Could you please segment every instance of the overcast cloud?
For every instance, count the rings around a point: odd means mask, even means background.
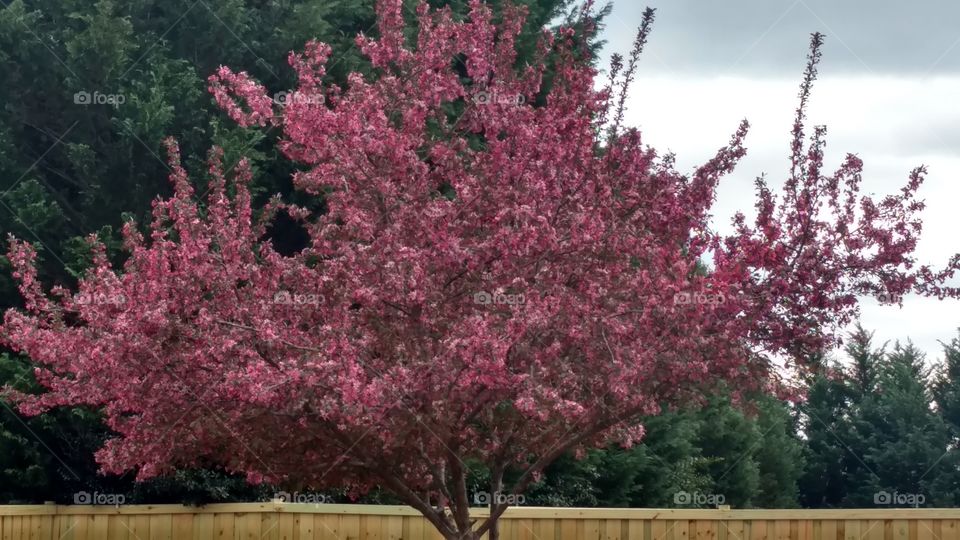
[[[802,62],[810,32],[820,31],[830,36],[824,51],[831,61],[824,65],[824,73],[848,72],[885,75],[892,74],[960,73],[960,2],[952,0],[891,1],[885,0],[615,0],[613,16],[607,22],[606,34],[611,44],[625,44],[631,40],[643,9],[647,6],[657,8],[656,37],[649,43],[647,69],[653,73],[690,72],[700,75],[748,74],[765,77],[796,73]]]
[[[924,234],[917,251],[919,262],[941,267],[953,253],[960,252],[960,34],[960,0],[923,0],[914,2],[826,0],[649,0],[645,2],[617,0],[603,36],[608,40],[607,52],[628,52],[644,6],[657,7],[657,19],[629,100],[628,123],[641,128],[646,142],[659,149],[676,151],[680,170],[689,171],[727,141],[742,117],[750,120],[753,127],[747,142],[749,150],[737,171],[722,182],[714,212],[716,226],[724,231],[736,209],[752,214],[754,177],[765,172],[773,186],[785,179],[790,125],[811,32],[820,31],[827,35],[819,82],[815,85],[808,123],[828,125],[827,169],[836,168],[847,151],[859,155],[865,162],[863,191],[880,195],[899,190],[913,166],[925,164],[930,172],[921,194],[927,203]],[[940,301],[912,296],[905,299],[903,308],[882,306],[866,299],[861,315],[864,326],[875,331],[878,342],[911,339],[934,361],[942,357],[939,341],[954,338],[960,325],[960,301]]]

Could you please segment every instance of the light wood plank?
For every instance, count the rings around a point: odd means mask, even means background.
[[[672,530],[669,536],[671,536],[673,540],[690,540],[690,522],[687,520],[675,520],[669,525]]]
[[[146,540],[150,538],[150,516],[146,515],[132,515],[129,523],[130,531],[130,537],[134,540]]]
[[[234,537],[234,533],[236,526],[236,518],[235,514],[228,513],[214,515],[214,529],[216,540],[232,540]]]
[[[277,536],[278,540],[295,540],[295,531],[297,531],[296,523],[296,519],[298,516],[291,514],[278,514],[278,532]]]
[[[360,516],[354,515],[346,515],[341,517],[341,531],[339,536],[344,540],[358,540],[362,538],[360,524]]]
[[[645,540],[644,526],[644,522],[641,520],[632,519],[627,521],[628,525],[627,529],[628,531],[628,540]],[[562,535],[561,536],[561,540],[565,540]]]
[[[650,522],[651,524],[651,540],[666,540],[667,532],[667,524],[666,520],[654,520]]]
[[[150,515],[150,540],[173,540],[172,531],[172,515]]]
[[[537,520],[535,523],[536,538],[539,540],[555,540],[557,532],[557,522],[554,520]]]
[[[860,524],[860,520],[844,520],[844,536],[845,540],[861,540]]]
[[[341,534],[341,528],[340,523],[343,516],[335,515],[325,515],[321,516],[316,516],[315,520],[316,538],[324,540],[335,540],[346,539]]]
[[[819,522],[820,524],[820,537],[815,540],[838,540],[838,523],[834,520],[823,520]]]
[[[941,540],[960,540],[960,536],[958,528],[958,524],[957,520],[951,519],[947,519],[945,520],[941,520]]]
[[[383,524],[383,516],[366,515],[364,516],[360,516],[359,538],[363,540],[382,540]]]
[[[257,513],[249,513],[237,515],[235,521],[234,540],[260,540],[262,532],[261,523],[262,525],[262,515]]]
[[[185,540],[193,537],[193,528],[194,516],[190,515],[176,515],[172,517],[172,537],[177,540]]]
[[[130,520],[132,516],[124,515],[120,515],[116,516],[109,516],[108,531],[108,540],[128,540],[130,537]],[[192,520],[192,516],[186,516],[189,518]],[[137,540],[135,537],[131,540]]]
[[[892,535],[891,540],[909,540],[909,522],[906,520],[894,520],[892,523]]]
[[[279,536],[279,515],[276,513],[260,514],[260,532],[259,539],[264,540],[278,540]]]
[[[423,518],[415,518],[409,518],[409,532],[406,533],[405,540],[409,539],[410,540],[424,540],[425,537],[424,532],[425,528],[433,526]]]
[[[106,539],[108,536],[110,516],[102,515],[91,516],[93,517],[92,527],[89,534],[94,538],[99,539]]]
[[[731,520],[722,522],[727,533],[727,537],[726,540],[746,540],[744,524],[743,520]]]
[[[212,540],[216,539],[215,516],[208,514],[202,514],[194,516],[192,535],[193,540]]]
[[[750,523],[750,540],[767,540],[767,525],[765,521],[756,521]]]

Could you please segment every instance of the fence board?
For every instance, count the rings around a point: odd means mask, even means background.
[[[947,520],[940,520],[941,526],[941,540],[960,540],[960,535],[958,535],[958,525],[957,520],[953,519]]]
[[[538,520],[538,528],[537,537],[541,540],[555,540],[557,531],[557,522],[554,520]]]
[[[94,516],[78,515],[75,517],[75,521],[73,525],[73,538],[76,540],[85,540],[94,538],[90,533],[89,526]],[[15,539],[19,537],[14,536]]]
[[[910,540],[908,536],[909,534],[909,521],[900,519],[893,521],[892,530],[892,540]]]
[[[820,528],[820,537],[816,540],[838,540],[838,528],[836,520],[819,520]]]
[[[150,533],[149,540],[173,540],[172,533],[172,515],[150,515]],[[93,536],[93,538],[100,538],[97,536]]]
[[[192,536],[193,540],[210,540],[219,538],[215,534],[215,516],[208,514],[194,515],[193,522],[193,529]],[[137,537],[132,537],[131,540],[136,540]]]
[[[110,540],[128,540],[129,536],[129,523],[131,516],[123,515],[108,519],[108,534],[107,538]],[[193,516],[187,516],[192,523]]]
[[[673,540],[690,540],[689,534],[690,530],[690,522],[683,520],[676,520],[671,524],[672,530],[672,536]]]
[[[234,536],[235,515],[231,514],[225,514],[218,514],[214,516],[214,527],[215,539],[220,540],[232,540]]]
[[[341,521],[341,530],[340,537],[344,540],[361,540],[360,516],[356,515],[348,515],[346,516],[342,516]]]
[[[258,538],[261,540],[279,540],[279,514],[261,514],[260,519],[260,533]]]
[[[179,540],[185,540],[193,537],[193,529],[195,516],[185,514],[181,515],[172,516],[172,538]]]

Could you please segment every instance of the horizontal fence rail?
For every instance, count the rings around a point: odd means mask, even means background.
[[[413,508],[398,506],[271,503],[237,503],[191,507],[176,505],[68,506],[52,505],[0,505],[0,528],[3,540],[408,540],[442,540],[441,536]],[[500,540],[960,540],[960,509],[764,510],[604,509],[517,507],[509,509],[502,519]],[[479,508],[474,513],[480,519],[489,513]]]

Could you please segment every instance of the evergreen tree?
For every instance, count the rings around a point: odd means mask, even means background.
[[[945,424],[932,408],[932,394],[929,381],[929,370],[924,364],[924,355],[909,341],[905,346],[898,343],[885,355],[878,374],[876,392],[860,400],[853,411],[851,439],[861,464],[850,477],[851,484],[846,501],[850,506],[872,506],[876,504],[915,505],[934,498],[931,488],[943,464],[943,459],[949,445],[949,437]],[[899,499],[893,498],[897,493],[906,497]]]
[[[754,398],[751,412],[746,413],[734,407],[729,396],[721,394],[707,401],[702,407],[663,412],[645,422],[646,434],[641,444],[626,450],[617,446],[591,451],[583,461],[567,457],[548,469],[542,482],[531,491],[528,503],[558,506],[645,507],[691,507],[730,504],[735,507],[792,507],[797,505],[797,483],[802,470],[801,445],[796,433],[796,423],[787,404],[774,398]]]
[[[871,487],[875,476],[872,468],[863,458],[870,453],[882,439],[873,439],[871,421],[865,421],[865,415],[873,411],[878,392],[884,391],[878,387],[881,381],[880,374],[887,359],[886,343],[876,349],[873,343],[874,335],[858,324],[849,337],[845,352],[850,364],[845,370],[845,385],[847,405],[846,418],[834,430],[837,440],[844,450],[841,461],[844,472],[845,492],[842,504],[846,506],[873,505],[873,493],[878,490]]]
[[[947,425],[951,435],[951,443],[954,449],[960,447],[960,337],[956,337],[947,343],[943,343],[944,358],[940,363],[933,388],[933,393],[938,412]]]
[[[753,506],[752,498],[759,488],[759,470],[755,457],[761,443],[761,435],[755,423],[732,405],[729,397],[724,395],[711,398],[707,405],[699,413],[701,420],[697,442],[703,455],[711,461],[707,471],[712,481],[712,493],[723,496],[727,504],[740,508]]]
[[[943,359],[938,365],[933,387],[933,394],[937,413],[944,423],[949,435],[948,453],[941,460],[934,473],[930,473],[932,480],[929,488],[932,492],[934,505],[949,507],[960,505],[960,337],[956,337],[943,344]]]
[[[808,394],[800,406],[800,419],[804,436],[803,454],[805,465],[799,481],[800,505],[808,508],[828,508],[841,506],[846,496],[847,485],[845,464],[849,450],[842,441],[848,430],[849,396],[841,366],[829,361],[808,383]]]
[[[660,415],[648,419],[646,424],[647,434],[642,444],[630,449],[613,447],[604,452],[597,484],[600,491],[600,506],[659,507],[673,506],[678,493],[706,492],[711,485],[708,470],[709,460],[701,455],[697,446],[697,437],[700,431],[700,420],[694,412],[682,411],[665,411]]]
[[[673,505],[676,494],[682,492],[690,493],[707,491],[711,482],[706,470],[707,460],[701,456],[696,445],[699,421],[691,411],[665,411],[661,414],[650,418],[645,423],[646,435],[640,445],[627,449],[616,446],[590,451],[584,459],[578,460],[571,456],[566,456],[547,469],[543,481],[530,490],[528,504],[553,506],[618,507],[664,507]]]
[[[753,506],[761,508],[790,508],[798,506],[798,484],[804,468],[803,449],[798,433],[797,419],[788,403],[766,396],[757,399],[758,413],[755,421],[761,436],[755,455],[759,476],[756,494],[752,498]]]

